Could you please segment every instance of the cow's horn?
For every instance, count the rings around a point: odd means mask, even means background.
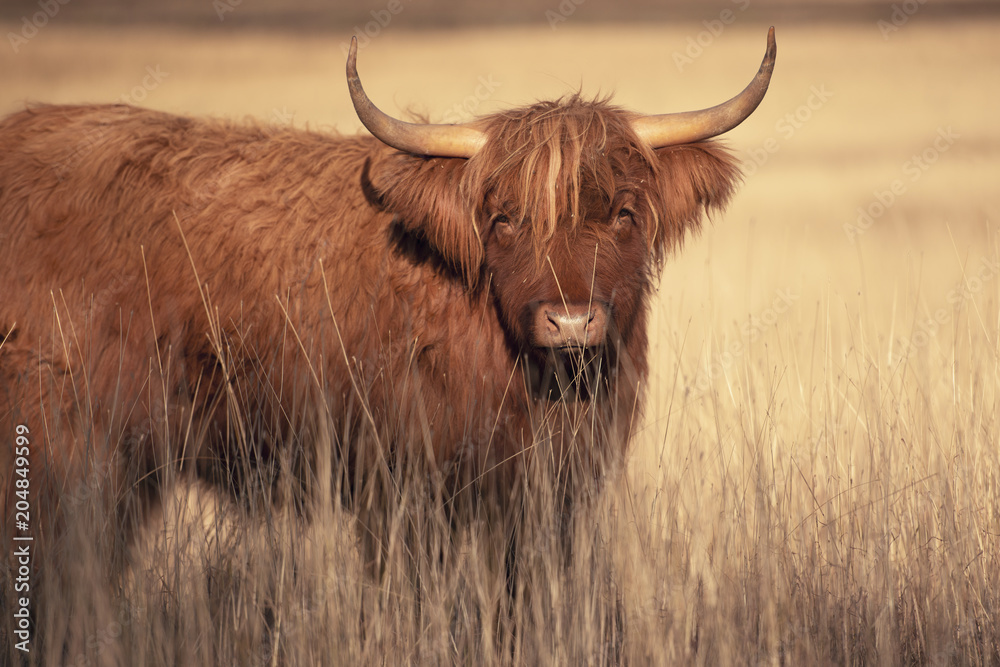
[[[358,117],[368,130],[381,141],[399,150],[415,154],[433,156],[470,158],[485,144],[485,133],[467,124],[415,124],[392,118],[377,108],[365,94],[356,69],[357,39],[353,36],[346,66],[348,87]]]
[[[736,127],[756,109],[766,93],[775,62],[776,50],[773,25],[768,31],[766,52],[758,72],[752,81],[740,94],[726,102],[710,108],[695,111],[637,117],[631,124],[639,137],[654,148],[662,147],[704,140],[724,133]]]

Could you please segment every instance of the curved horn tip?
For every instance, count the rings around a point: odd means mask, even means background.
[[[378,109],[366,95],[357,72],[356,63],[358,45],[356,35],[351,42],[346,65],[347,83],[352,102],[359,119],[369,132],[384,143],[398,150],[418,155],[466,158],[472,158],[485,142],[485,133],[469,124],[447,125],[409,123],[392,118]]]
[[[767,40],[766,56],[771,59],[775,58],[776,52],[775,30],[774,26],[770,26],[768,31]]]
[[[346,64],[348,76],[352,75],[356,76],[357,41],[357,36],[352,35],[351,42],[348,53],[347,62]]]

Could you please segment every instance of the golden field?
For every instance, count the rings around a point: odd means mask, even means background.
[[[398,521],[425,521],[424,538],[460,542],[448,558],[407,561],[405,541],[392,545],[386,580],[377,589],[362,569],[349,512],[335,505],[306,524],[263,509],[258,526],[216,518],[202,532],[197,521],[166,521],[146,543],[148,566],[116,579],[93,532],[76,536],[80,546],[50,604],[42,664],[729,664],[995,664],[1000,661],[1000,203],[999,46],[995,21],[925,23],[919,15],[885,36],[874,22],[777,25],[778,59],[769,94],[754,115],[724,139],[746,162],[746,182],[731,206],[667,264],[654,305],[651,374],[643,423],[626,470],[588,516],[592,534],[564,565],[542,524],[535,549],[524,549],[525,588],[509,619],[495,610],[503,583],[474,528],[453,536],[431,508],[400,508]],[[573,92],[612,93],[622,106],[650,113],[706,107],[732,96],[750,80],[763,54],[767,26],[736,21],[686,54],[704,25],[574,25],[410,32],[390,24],[360,50],[359,71],[372,99],[390,113],[408,110],[446,121]],[[359,130],[343,81],[344,46],[351,35],[63,26],[54,21],[13,52],[0,43],[0,114],[29,102],[131,102],[179,113],[221,115],[346,132]],[[182,515],[206,500],[193,489],[167,510]],[[106,530],[97,501],[87,531]]]

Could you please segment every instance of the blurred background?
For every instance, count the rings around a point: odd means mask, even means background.
[[[232,24],[319,30],[332,30],[371,20],[371,12],[385,9],[390,3],[378,0],[347,2],[343,0],[245,0],[226,3],[241,10],[226,18]],[[503,3],[471,2],[467,0],[400,0],[407,14],[398,24],[413,28],[466,27],[472,25],[521,25],[536,22],[549,8],[559,12],[560,3],[534,0],[510,0]],[[121,24],[154,23],[164,22],[195,27],[210,27],[218,19],[212,0],[171,0],[160,2],[149,0],[72,0],[60,3],[63,20]],[[686,0],[667,2],[660,0],[567,0],[563,7],[576,6],[573,17],[576,22],[627,22],[701,20],[729,6],[726,2]],[[735,4],[746,17],[756,21],[878,20],[892,3],[863,0],[742,0]],[[985,0],[915,0],[925,18],[974,17],[996,14],[996,3]],[[38,0],[8,0],[0,10],[0,18],[15,20],[39,10]]]

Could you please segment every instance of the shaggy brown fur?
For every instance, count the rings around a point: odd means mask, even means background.
[[[712,141],[651,151],[632,133],[628,111],[575,96],[505,112],[483,119],[489,142],[471,159],[423,157],[398,152],[367,136],[348,137],[176,116],[125,106],[38,106],[0,120],[0,329],[7,337],[0,351],[0,483],[12,514],[11,446],[15,424],[27,424],[33,436],[32,479],[57,495],[73,490],[85,462],[151,471],[175,458],[232,461],[251,429],[261,457],[295,433],[317,427],[316,410],[326,410],[336,430],[337,455],[361,476],[373,457],[410,447],[465,481],[519,468],[541,450],[556,460],[576,457],[595,473],[626,449],[640,406],[646,367],[648,301],[662,259],[709,210],[724,206],[739,176],[732,157]],[[538,304],[575,304],[607,314],[603,345],[561,352],[540,345]]]

